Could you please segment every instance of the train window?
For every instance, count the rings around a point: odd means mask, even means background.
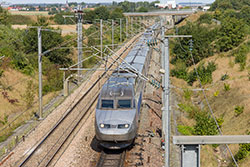
[[[117,107],[118,108],[131,108],[131,100],[129,99],[125,99],[127,100],[118,100]]]
[[[102,100],[101,108],[114,108],[114,101],[112,100]]]

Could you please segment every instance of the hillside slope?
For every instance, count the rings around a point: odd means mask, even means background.
[[[223,135],[244,135],[249,134],[250,130],[250,60],[249,35],[246,35],[241,43],[236,47],[225,52],[220,53],[216,52],[212,55],[201,59],[196,65],[196,67],[201,66],[206,67],[209,62],[214,62],[216,67],[214,71],[211,72],[211,81],[209,80],[203,85],[206,90],[206,94],[215,116],[220,125]],[[194,89],[199,88],[199,84],[197,80],[190,85],[187,82],[194,68],[193,65],[187,67],[179,62],[171,65],[171,70],[175,69],[178,73],[179,76],[174,77],[173,74],[171,79],[173,86],[182,89],[172,89],[182,97],[178,109],[183,113],[179,115],[178,122],[178,130],[184,135],[196,135],[197,121],[195,118],[199,112],[206,112],[211,117],[209,110],[204,97],[201,91],[191,91]],[[225,146],[202,146],[201,159],[201,166],[211,167],[218,166],[224,167],[225,166],[232,166],[232,160],[228,152],[226,155]],[[243,45],[245,45],[246,60],[244,62],[244,66],[235,59],[241,57],[236,55],[240,53]],[[250,157],[248,153],[248,156],[238,161],[240,167],[250,167]],[[188,19],[189,21],[183,22],[179,27],[186,25],[189,22],[197,22],[202,14],[198,13]],[[172,60],[181,55],[175,55],[173,48],[176,48],[176,45],[180,45],[181,41],[172,41],[175,47],[172,48],[170,55],[172,55]],[[239,149],[239,144],[229,146],[235,157]],[[189,49],[183,45],[181,50]],[[186,78],[186,80],[177,78],[178,77]],[[211,44],[216,46],[215,41]],[[199,72],[199,74],[206,75],[203,73]]]

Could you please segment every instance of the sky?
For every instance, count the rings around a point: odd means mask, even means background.
[[[23,3],[21,4],[28,3],[64,3],[67,1],[65,0],[0,0],[0,2],[5,1],[5,2],[9,2],[13,4],[20,3],[18,4]],[[113,1],[120,2],[125,0],[67,0],[70,2],[85,2],[89,3],[93,2],[97,3],[98,2],[111,2]],[[216,0],[176,0],[177,3],[182,2],[197,2],[210,3]],[[127,0],[132,2],[141,1],[147,1],[151,2],[155,0]]]

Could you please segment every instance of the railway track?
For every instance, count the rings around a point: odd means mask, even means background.
[[[102,150],[99,160],[96,167],[123,167],[124,165],[124,163],[126,155],[126,150]]]
[[[111,69],[115,69],[114,64],[118,62],[121,57],[129,50],[136,40],[136,36],[121,52],[120,50],[119,56],[113,60],[113,63],[107,64],[108,70],[101,73],[101,74],[82,96],[71,108],[57,123],[42,139],[34,148],[27,153],[23,159],[16,164],[16,166],[23,167],[38,167],[53,166],[55,163],[55,157],[61,157],[57,154],[65,147],[67,141],[72,135],[76,130],[81,121],[89,112],[93,105],[96,101],[102,84],[104,84],[107,79],[106,75],[111,73]]]

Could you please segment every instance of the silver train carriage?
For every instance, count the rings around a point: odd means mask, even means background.
[[[145,75],[147,75],[147,71],[149,66],[151,53],[151,49],[147,45],[145,41],[152,39],[153,33],[145,32],[140,38],[136,44],[131,50],[126,57],[125,60],[126,63],[121,64],[117,71],[113,72],[113,73],[103,86],[98,99],[98,103],[96,108],[95,119],[95,124],[96,138],[101,146],[111,149],[118,149],[127,147],[132,144],[136,136],[137,132],[142,97],[145,85],[145,81],[138,77],[132,77],[128,71],[132,68],[136,68],[136,70]]]

